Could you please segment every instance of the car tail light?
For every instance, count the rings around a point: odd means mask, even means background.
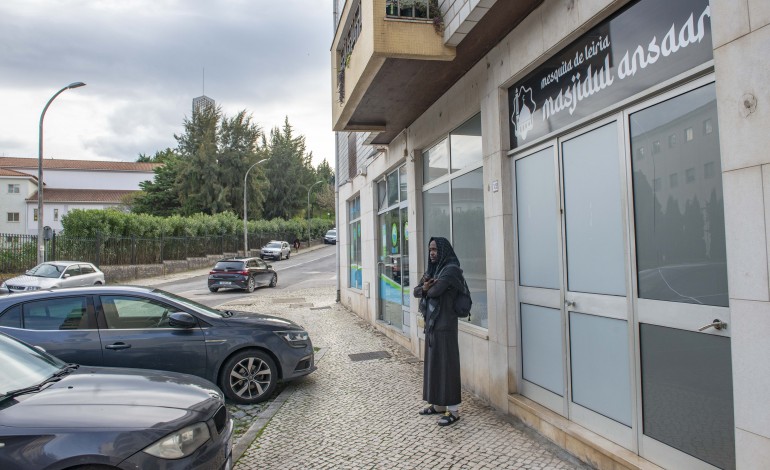
[[[239,271],[238,273],[244,276],[249,276],[250,274],[251,273],[247,270],[242,270],[244,271]]]

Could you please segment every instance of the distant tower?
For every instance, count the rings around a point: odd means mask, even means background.
[[[192,103],[193,113],[202,111],[206,107],[215,107],[215,100],[205,95],[205,69],[203,69],[203,84],[202,91],[204,92],[201,96],[194,98]]]

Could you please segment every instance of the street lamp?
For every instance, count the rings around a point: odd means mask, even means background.
[[[323,180],[319,180],[311,185],[308,189],[307,202],[307,222],[308,244],[308,248],[310,245],[310,221],[309,223],[310,215],[310,203],[309,198],[311,190],[314,186],[318,184],[323,183]]]
[[[248,256],[248,247],[247,224],[247,180],[248,174],[255,166],[268,160],[269,159],[262,159],[249,167],[246,172],[244,178],[243,201],[243,222],[244,244],[244,256]]]
[[[50,105],[57,96],[66,90],[85,86],[86,84],[82,82],[74,82],[57,91],[48,101],[41,114],[39,125],[39,151],[38,162],[39,166],[38,171],[38,205],[37,209],[38,213],[37,242],[37,256],[38,264],[44,262],[45,256],[45,247],[43,237],[43,147],[43,125],[45,113]]]

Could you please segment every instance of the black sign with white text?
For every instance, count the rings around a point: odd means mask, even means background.
[[[685,72],[713,58],[709,0],[641,0],[625,8],[587,33],[544,63],[526,77],[508,89],[511,149],[532,141],[636,94],[656,84]]]

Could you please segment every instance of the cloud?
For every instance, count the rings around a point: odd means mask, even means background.
[[[332,38],[331,1],[285,0],[148,1],[140,0],[7,0],[0,5],[0,103],[4,103],[0,125],[0,154],[19,156],[36,155],[38,117],[46,101],[60,88],[73,81],[87,82],[87,87],[63,93],[45,117],[46,146],[71,158],[100,158],[135,160],[139,153],[150,153],[177,145],[172,135],[181,131],[183,119],[191,114],[191,99],[204,93],[215,100],[229,116],[245,108],[264,129],[282,125],[285,115],[298,133],[306,136],[309,151],[327,156],[334,151],[331,124],[329,54]],[[67,115],[58,123],[54,114]]]

